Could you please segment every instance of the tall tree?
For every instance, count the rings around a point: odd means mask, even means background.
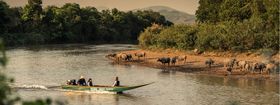
[[[7,31],[6,27],[10,20],[9,19],[8,13],[9,9],[9,7],[5,2],[1,1],[0,2],[0,34],[2,34]]]
[[[236,0],[238,1],[230,0],[223,0],[225,1],[221,4],[219,14],[219,21],[242,21],[246,19],[249,19],[250,18],[252,13],[250,9],[250,1],[252,0]]]
[[[199,1],[199,5],[198,9],[195,14],[196,14],[197,20],[195,21],[202,23],[209,22],[214,23],[219,22],[219,13],[221,5],[222,4],[224,0],[201,0]]]
[[[29,27],[32,29],[27,29],[27,31],[31,31],[33,29],[37,29],[37,31],[40,24],[42,17],[42,0],[28,0],[28,4],[24,7],[23,12],[21,17],[24,22],[29,26],[33,26],[34,27]]]

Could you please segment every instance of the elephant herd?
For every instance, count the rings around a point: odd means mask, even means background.
[[[237,70],[238,69],[243,72],[249,72],[254,73],[256,72],[261,73],[265,73],[269,74],[273,72],[279,72],[279,62],[272,61],[265,63],[261,62],[257,62],[242,60],[238,60],[234,58],[230,58],[232,59],[225,59],[223,63],[225,70],[231,73],[233,70]],[[212,65],[213,65],[215,61],[213,59],[209,58],[207,59],[206,59],[205,63],[210,69]]]
[[[144,61],[145,60],[147,55],[145,52],[137,52],[133,54],[127,53],[117,53],[119,54],[114,53],[106,55],[106,57],[111,58],[112,58],[116,61],[118,62],[123,61],[132,61],[133,59],[133,55],[136,59],[137,58],[138,61],[141,60],[142,57]],[[165,57],[157,58],[157,62],[159,62],[163,64],[163,65],[167,64],[169,66],[171,64],[175,65],[178,62],[182,62],[186,63],[187,56],[183,55],[184,56],[175,56],[171,58],[169,57]]]
[[[234,58],[230,59],[225,60],[224,67],[225,67],[227,71],[232,72],[232,70],[239,68],[240,70],[240,71],[244,72],[248,72],[255,73],[253,72],[265,73],[270,74],[272,72],[279,72],[279,62],[271,61],[266,63],[262,62],[255,62],[243,60],[239,60],[239,61]]]
[[[243,72],[249,72],[253,73],[257,72],[262,74],[263,73],[267,73],[269,74],[273,72],[279,72],[279,62],[271,61],[266,63],[260,62],[255,62],[243,60],[238,60],[234,58],[230,58],[232,59],[225,59],[223,63],[223,65],[226,71],[227,71],[230,73],[234,70],[239,70]],[[133,54],[127,53],[115,53],[106,55],[106,57],[113,58],[118,62],[123,61],[132,61],[134,57],[135,58],[139,60],[138,61],[142,59],[143,60],[145,60],[147,55],[145,52],[137,52]],[[183,62],[185,65],[187,58],[187,56],[185,55],[180,55],[182,56],[166,57],[157,58],[156,61],[157,62],[161,63],[161,64],[170,66],[171,65],[169,64],[174,65],[179,62]],[[209,58],[205,60],[205,65],[210,68],[212,67],[212,66],[215,62],[212,58]]]
[[[117,53],[114,53],[106,55],[106,57],[113,58],[118,62],[123,61],[132,61],[133,59],[133,55],[128,53],[121,53],[115,54]],[[146,53],[144,52],[138,52],[134,53],[134,56],[138,58],[139,61],[141,59],[139,58],[144,58],[145,60],[146,56]]]

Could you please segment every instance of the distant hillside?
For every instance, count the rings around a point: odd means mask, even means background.
[[[134,11],[139,10],[152,10],[156,12],[158,12],[166,17],[166,19],[176,24],[184,23],[185,24],[193,24],[195,21],[195,16],[184,12],[179,11],[169,7],[163,6],[152,6],[150,7],[139,9],[134,10]]]

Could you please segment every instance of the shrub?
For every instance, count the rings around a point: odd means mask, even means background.
[[[153,32],[148,28],[140,34],[139,41],[140,46],[144,47],[155,46],[159,48],[173,48],[186,50],[189,49],[197,48],[201,50],[214,50],[229,51],[227,50],[234,51],[245,51],[253,49],[257,49],[268,48],[275,50],[279,50],[279,39],[278,41],[279,35],[278,36],[279,30],[275,28],[274,29],[266,28],[267,23],[266,25],[265,21],[259,18],[252,18],[243,22],[232,22],[234,21],[221,22],[217,24],[205,23],[193,26],[189,25],[176,25],[168,27],[163,28],[158,32]]]
[[[161,27],[157,29],[153,27],[154,26],[148,28],[143,32],[140,35],[138,39],[139,41],[139,45],[142,47],[156,46],[160,48],[172,48],[185,49],[189,49],[193,48],[195,44],[195,40],[197,39],[196,33],[197,31],[196,26],[182,25],[174,25],[174,26],[163,28]],[[155,29],[157,30],[152,30]]]

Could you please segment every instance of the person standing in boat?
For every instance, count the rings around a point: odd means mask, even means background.
[[[77,80],[78,85],[83,86],[87,86],[86,81],[82,75],[78,81]]]
[[[91,78],[90,77],[87,83],[88,83],[88,86],[93,86],[93,83]]]
[[[113,85],[114,86],[120,86],[120,81],[118,80],[118,76],[117,78],[116,76],[115,81]]]

